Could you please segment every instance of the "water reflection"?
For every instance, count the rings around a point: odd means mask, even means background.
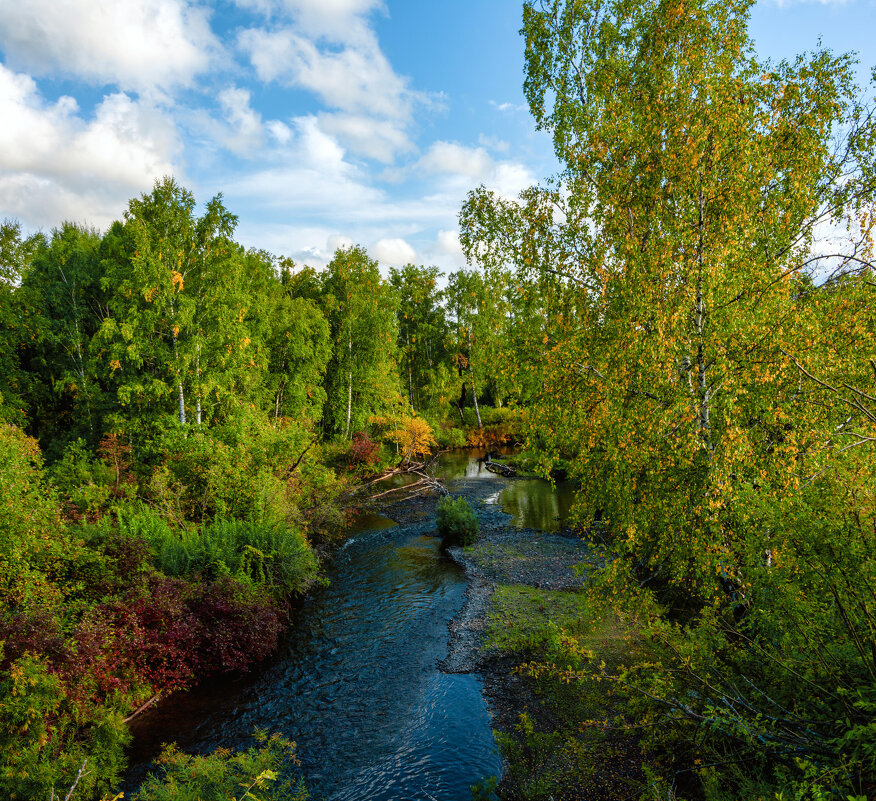
[[[442,454],[433,472],[437,478],[446,481],[457,479],[494,479],[498,477],[486,468],[484,462],[489,454],[494,458],[501,458],[510,455],[514,452],[512,448],[506,447],[495,449],[467,449],[463,451],[450,451]]]
[[[511,482],[498,496],[498,501],[505,512],[512,515],[516,526],[551,532],[561,530],[564,526],[575,497],[575,487],[567,482],[558,482],[554,488],[548,481],[537,479],[521,479]]]
[[[350,522],[347,530],[346,536],[352,537],[367,531],[382,530],[394,527],[398,524],[389,518],[376,512],[365,510],[358,510]]]

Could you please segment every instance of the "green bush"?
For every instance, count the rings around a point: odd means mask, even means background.
[[[182,753],[174,746],[166,746],[158,761],[163,775],[149,777],[134,797],[134,801],[245,801],[306,801],[309,797],[303,781],[298,775],[295,744],[276,735],[269,738],[258,731],[256,737],[259,747],[236,753],[221,748],[209,756],[195,756]]]
[[[276,596],[280,597],[303,591],[316,577],[318,566],[316,557],[300,529],[281,520],[241,520],[217,519],[202,526],[178,530],[173,529],[161,515],[150,509],[143,507],[126,515],[119,509],[119,524],[123,534],[144,540],[153,551],[155,567],[166,575],[176,577],[192,577],[198,575],[209,581],[228,575],[242,581],[267,588]]]
[[[466,546],[474,543],[477,537],[479,526],[479,521],[473,509],[463,497],[453,499],[448,496],[440,501],[437,508],[437,523],[439,533],[445,545],[457,545]]]
[[[441,448],[461,448],[466,446],[466,434],[462,429],[450,427],[451,428],[435,427],[435,436],[437,444]]]

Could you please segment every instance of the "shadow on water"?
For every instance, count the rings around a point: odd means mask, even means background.
[[[167,701],[132,721],[132,767],[125,790],[136,789],[162,742],[176,741],[183,750],[205,753],[218,747],[247,748],[255,727],[281,733],[297,742],[304,775],[313,799],[434,799],[468,801],[471,785],[484,776],[500,774],[501,768],[478,675],[443,675],[436,665],[447,653],[448,623],[462,608],[466,579],[460,568],[440,551],[433,519],[401,526],[382,516],[367,513],[354,522],[354,535],[327,567],[330,583],[304,600],[280,653],[258,676],[234,681],[214,681]],[[547,482],[515,481],[504,490],[502,504],[524,525],[552,530],[567,511],[570,500],[555,496]],[[444,454],[435,472],[447,481],[459,478],[496,478],[480,462],[486,452]]]
[[[498,502],[505,512],[513,516],[515,526],[550,532],[560,531],[564,526],[575,498],[575,486],[568,482],[557,482],[555,487],[545,480],[539,479],[522,479],[511,482],[498,496]]]

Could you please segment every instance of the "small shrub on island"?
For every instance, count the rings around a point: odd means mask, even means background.
[[[441,499],[437,508],[437,519],[438,531],[445,546],[467,546],[473,544],[477,537],[479,529],[479,521],[474,511],[468,502],[462,496],[454,499],[449,496]]]

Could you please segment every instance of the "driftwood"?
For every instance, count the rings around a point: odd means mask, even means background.
[[[489,471],[507,478],[517,477],[517,473],[515,469],[507,465],[499,463],[493,462],[489,453],[488,453],[484,461],[485,468]]]
[[[156,694],[123,720],[123,723],[127,723],[153,705],[161,696],[160,694]]]
[[[428,490],[433,490],[442,495],[448,495],[447,490],[437,478],[427,472],[438,458],[440,452],[436,452],[426,462],[411,462],[388,471],[362,485],[359,489],[362,490],[400,475],[410,475],[419,477],[418,481],[398,487],[394,487],[374,495],[369,496],[367,500],[373,500],[397,492],[408,491],[414,494]]]
[[[417,471],[406,471],[409,473],[421,476],[420,480],[410,484],[392,488],[383,492],[370,496],[369,501],[397,492],[407,491],[413,494],[429,489],[434,490],[445,496],[449,494],[442,483],[435,477],[421,473]]]

